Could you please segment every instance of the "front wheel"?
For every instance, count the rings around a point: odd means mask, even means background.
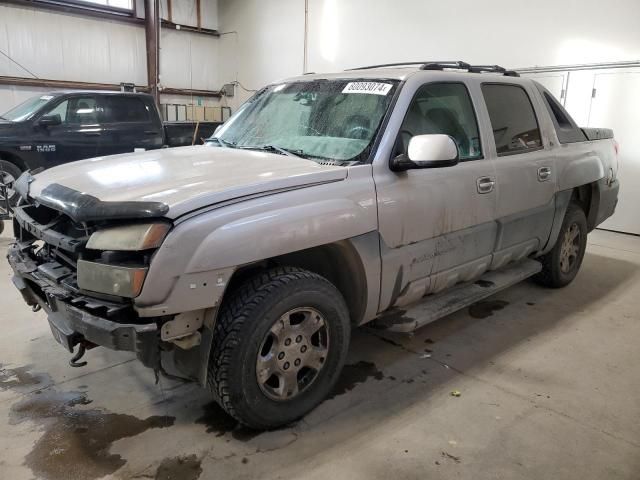
[[[320,403],[332,389],[344,365],[350,338],[350,324],[348,311],[342,295],[328,280],[314,273],[296,268],[285,267],[269,270],[247,280],[224,301],[216,323],[208,373],[208,385],[220,405],[232,416],[247,426],[257,429],[275,428],[289,423],[303,416]]]
[[[0,158],[0,184],[4,184],[6,188],[6,194],[9,200],[10,206],[15,206],[19,195],[13,188],[15,182],[22,173],[21,169],[14,164]],[[4,208],[5,204],[4,190],[0,190],[0,208]]]
[[[556,288],[564,287],[573,281],[579,270],[585,254],[588,230],[585,213],[581,207],[574,203],[570,203],[567,209],[559,235],[553,249],[539,259],[543,266],[543,270],[534,277],[535,281],[547,287]]]

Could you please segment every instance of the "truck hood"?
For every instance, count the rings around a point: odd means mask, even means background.
[[[157,150],[95,158],[63,165],[47,170],[29,179],[29,196],[49,205],[61,204],[68,201],[70,191],[75,195],[72,208],[77,213],[84,203],[94,208],[98,202],[105,213],[104,206],[113,207],[126,205],[135,207],[135,202],[164,207],[159,210],[167,218],[176,218],[191,211],[211,205],[243,197],[343,180],[348,175],[345,167],[323,166],[313,161],[291,156],[256,151],[203,146],[193,146]]]

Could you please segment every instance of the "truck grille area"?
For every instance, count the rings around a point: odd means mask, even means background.
[[[132,300],[93,292],[86,292],[80,289],[77,283],[77,261],[82,260],[139,264],[149,262],[149,257],[138,253],[99,251],[85,249],[89,236],[101,226],[75,223],[70,217],[47,206],[19,205],[14,210],[14,229],[16,243],[9,253],[10,262],[29,277],[26,280],[36,295],[46,301],[51,295],[91,314],[119,322],[138,323],[139,318],[133,306]],[[112,221],[108,226],[114,226]]]

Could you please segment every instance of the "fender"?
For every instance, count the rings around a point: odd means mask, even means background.
[[[197,215],[176,225],[152,260],[142,293],[135,301],[137,312],[144,317],[166,315],[217,306],[234,271],[241,266],[306,249],[356,237],[377,230],[377,215],[374,188],[370,164],[352,169],[347,180],[252,199]]]

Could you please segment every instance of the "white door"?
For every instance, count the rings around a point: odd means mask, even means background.
[[[600,228],[636,234],[640,234],[640,216],[637,209],[640,204],[640,137],[638,130],[640,123],[640,70],[632,71],[601,73],[596,73],[594,77],[591,106],[588,121],[588,127],[595,127],[612,128],[616,139],[620,145],[618,158],[619,164],[618,177],[621,183],[618,206],[614,215],[602,224]]]

